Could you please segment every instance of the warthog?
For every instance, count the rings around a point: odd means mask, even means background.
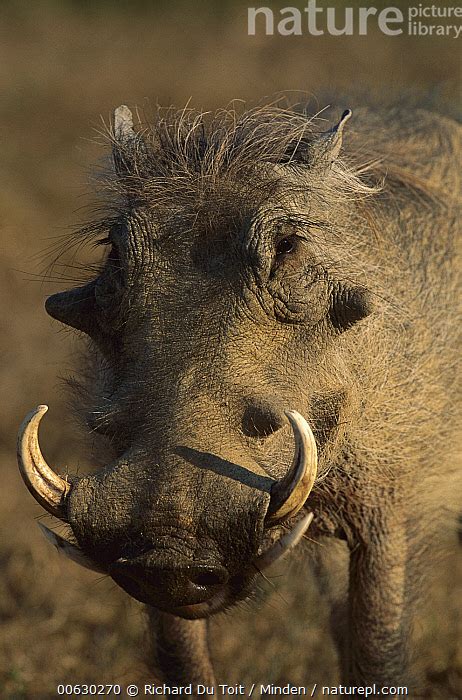
[[[45,304],[50,316],[90,336],[87,377],[73,386],[89,431],[100,436],[106,467],[86,477],[59,476],[43,461],[36,434],[45,406],[27,416],[20,433],[19,462],[23,478],[40,505],[70,526],[70,541],[49,532],[49,537],[71,558],[110,575],[128,594],[148,605],[159,672],[168,683],[215,683],[207,645],[207,618],[249,596],[262,569],[298,544],[311,522],[310,539],[337,537],[347,542],[350,558],[346,624],[337,626],[343,674],[348,682],[396,685],[407,680],[411,618],[425,567],[432,562],[436,533],[454,519],[461,490],[456,461],[457,439],[456,399],[460,290],[456,278],[456,202],[459,191],[460,130],[451,120],[425,112],[358,110],[349,128],[350,110],[327,132],[303,112],[272,106],[206,116],[189,111],[161,111],[145,131],[134,128],[131,112],[124,106],[117,108],[112,129],[113,166],[102,186],[106,204],[104,217],[85,229],[84,235],[103,235],[107,253],[98,276],[83,286],[51,296]]]

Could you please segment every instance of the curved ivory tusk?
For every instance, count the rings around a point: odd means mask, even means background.
[[[313,519],[313,513],[307,513],[290,531],[283,535],[266,551],[259,555],[254,562],[254,566],[260,571],[262,571],[278,560],[286,555],[300,542],[307,530]]]
[[[317,449],[315,440],[310,427],[306,420],[297,411],[284,411],[293,429],[295,441],[295,452],[292,464],[286,475],[274,483],[271,489],[271,496],[265,521],[268,526],[273,526],[295,515],[304,505],[312,489],[317,473]]]
[[[55,546],[57,550],[65,555],[69,559],[83,567],[98,573],[108,573],[102,568],[101,568],[84,554],[79,548],[71,543],[67,540],[40,523],[38,524],[42,532],[48,541]]]
[[[26,416],[19,430],[17,454],[19,470],[27,487],[36,500],[50,513],[62,520],[66,521],[66,500],[71,487],[69,483],[53,471],[46,462],[41,452],[38,440],[38,429],[41,419],[48,409],[47,405],[40,405]]]

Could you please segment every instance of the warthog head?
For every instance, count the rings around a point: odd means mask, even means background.
[[[114,171],[103,189],[111,194],[111,213],[92,230],[105,231],[108,253],[99,275],[85,286],[51,296],[45,305],[50,316],[89,335],[93,374],[86,388],[85,420],[93,433],[102,436],[110,451],[105,468],[89,476],[61,478],[45,463],[38,444],[37,429],[46,407],[40,407],[26,418],[20,433],[19,462],[23,478],[40,505],[71,526],[73,542],[47,533],[74,560],[110,574],[129,594],[160,609],[187,618],[205,617],[248,595],[257,572],[293,546],[304,535],[312,516],[302,509],[316,480],[319,450],[320,470],[329,465],[328,444],[338,432],[340,396],[329,383],[326,358],[338,336],[370,312],[367,290],[338,272],[339,259],[344,262],[341,228],[351,224],[347,203],[368,188],[338,161],[343,128],[351,113],[346,111],[337,125],[325,133],[316,133],[306,116],[275,109],[255,110],[238,119],[222,113],[206,127],[202,117],[185,112],[161,114],[149,134],[136,133],[127,107],[116,110],[112,133]],[[332,217],[333,207],[344,214]]]

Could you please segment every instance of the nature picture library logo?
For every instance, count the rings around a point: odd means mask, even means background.
[[[287,7],[277,10],[267,7],[248,7],[248,34],[252,36],[263,34],[269,36],[277,34],[284,36],[296,36],[305,35],[314,36],[329,35],[335,36],[350,35],[366,35],[373,29],[377,28],[384,34],[390,36],[404,35],[421,37],[440,36],[458,39],[462,32],[462,6],[443,6],[439,4],[416,4],[404,9],[392,6],[379,8],[372,6],[365,7],[329,6],[325,3],[321,4],[316,0],[309,0],[305,8]]]

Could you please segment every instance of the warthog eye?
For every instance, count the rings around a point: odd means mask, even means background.
[[[296,236],[289,236],[291,237],[286,237],[282,239],[277,243],[276,248],[276,255],[279,256],[293,252],[296,244]]]

